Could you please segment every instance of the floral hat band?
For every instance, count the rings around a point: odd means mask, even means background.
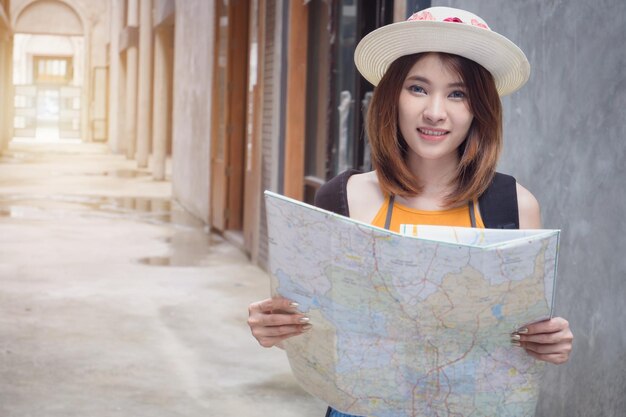
[[[480,64],[493,75],[500,97],[512,93],[526,83],[530,74],[530,65],[523,51],[507,38],[493,31],[482,18],[468,11],[446,7],[433,7],[414,13],[405,21],[384,26],[366,35],[359,43],[355,51],[355,63],[360,73],[373,85],[377,85],[391,63],[402,56],[426,52],[443,52],[462,56]]]
[[[470,22],[464,22],[460,17],[454,16],[444,18],[440,21],[446,22],[464,23],[490,30],[490,29],[484,20],[475,15],[471,15],[473,16],[469,16]],[[407,21],[438,21],[429,10],[432,9],[427,9],[415,13],[408,18]],[[439,8],[433,8],[436,9],[449,9],[441,7]],[[460,10],[458,11],[465,12]]]

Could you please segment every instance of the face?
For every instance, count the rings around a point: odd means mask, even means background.
[[[469,106],[466,89],[460,76],[447,68],[439,56],[433,53],[424,56],[416,62],[410,70],[403,84],[399,99],[399,128],[409,148],[409,165],[431,161],[445,162],[458,165],[459,158],[457,149],[465,139],[473,119]]]

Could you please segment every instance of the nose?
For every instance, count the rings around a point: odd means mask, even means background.
[[[432,123],[436,123],[446,119],[447,115],[445,104],[445,98],[438,95],[430,95],[428,101],[423,113],[425,118]]]

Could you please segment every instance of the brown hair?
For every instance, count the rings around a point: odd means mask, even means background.
[[[492,181],[502,146],[502,111],[500,99],[492,75],[480,65],[464,57],[443,53],[437,53],[448,68],[460,75],[466,87],[469,107],[474,117],[465,140],[458,148],[460,160],[454,179],[452,180],[453,190],[445,199],[447,206],[454,206],[479,197]],[[422,53],[400,57],[392,63],[375,89],[369,108],[366,126],[371,148],[372,163],[378,177],[383,192],[407,197],[420,194],[422,187],[407,165],[408,146],[399,129],[398,122],[398,106],[400,93],[406,78],[413,65],[426,54]]]

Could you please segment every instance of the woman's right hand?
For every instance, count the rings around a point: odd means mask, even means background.
[[[249,313],[248,324],[254,337],[256,338],[260,345],[267,348],[275,346],[287,338],[301,334],[311,328],[308,317],[302,314],[297,310],[298,304],[281,297],[270,298],[250,304],[249,309]]]

